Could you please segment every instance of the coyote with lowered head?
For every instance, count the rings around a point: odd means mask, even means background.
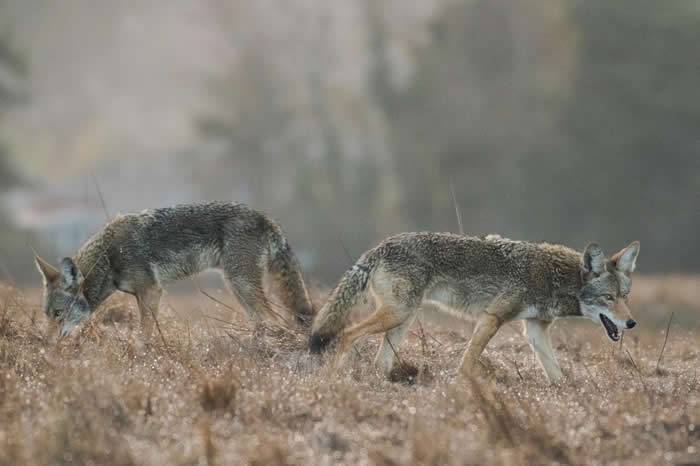
[[[425,232],[400,234],[389,238],[364,254],[344,276],[316,317],[312,327],[309,350],[320,353],[335,337],[339,338],[338,359],[342,358],[356,340],[364,335],[385,333],[375,363],[388,374],[392,369],[394,354],[420,309],[444,311],[455,315],[476,318],[476,327],[463,357],[461,372],[468,375],[476,373],[480,354],[502,324],[512,320],[523,320],[525,334],[537,358],[550,381],[558,381],[563,376],[552,349],[548,329],[556,318],[585,317],[602,324],[611,340],[618,341],[621,329],[632,329],[636,324],[627,305],[633,271],[640,247],[635,241],[610,258],[606,258],[599,245],[592,243],[581,253],[560,245],[509,240],[494,234],[481,238],[454,234]],[[375,310],[368,318],[346,329],[347,316],[355,306],[366,302],[372,298]]]
[[[65,336],[82,321],[90,316],[104,300],[117,290],[134,295],[138,303],[144,336],[149,339],[158,309],[163,287],[167,283],[188,277],[209,268],[221,269],[227,283],[253,321],[258,321],[262,315],[272,315],[272,310],[263,290],[263,277],[269,272],[278,282],[282,301],[302,322],[311,320],[313,313],[312,305],[303,280],[299,264],[278,224],[264,214],[241,204],[215,202],[143,211],[139,214],[119,215],[84,244],[73,258],[64,258],[57,269],[39,257],[34,258],[44,280],[44,309],[48,317],[59,323],[61,336]]]

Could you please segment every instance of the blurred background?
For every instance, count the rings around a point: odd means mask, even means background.
[[[108,215],[183,202],[212,199],[241,201],[269,213],[284,225],[310,279],[329,286],[358,255],[389,234],[412,230],[458,231],[455,200],[467,234],[499,233],[513,238],[564,243],[578,249],[595,239],[611,254],[636,238],[642,242],[639,270],[646,273],[700,272],[700,54],[700,4],[693,0],[441,0],[188,0],[110,1],[75,0],[0,0],[0,278],[38,284],[32,261],[32,247],[50,259],[72,254],[107,219],[100,192]]]

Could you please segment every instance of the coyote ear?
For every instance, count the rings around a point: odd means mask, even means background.
[[[612,264],[620,271],[628,275],[634,271],[636,264],[636,260],[640,250],[640,245],[639,241],[635,241],[614,255],[611,259]]]
[[[76,265],[72,258],[66,257],[61,261],[60,266],[60,274],[63,284],[67,287],[71,287],[79,285],[83,280],[82,274]]]
[[[590,275],[600,275],[605,269],[605,257],[603,252],[599,245],[595,243],[591,243],[585,248],[582,259],[582,269],[585,275],[590,279]]]
[[[45,284],[54,283],[58,279],[60,275],[59,271],[48,263],[38,256],[35,256],[35,264],[42,276]]]

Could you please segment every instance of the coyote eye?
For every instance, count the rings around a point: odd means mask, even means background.
[[[614,301],[614,297],[613,296],[609,294],[605,294],[603,297],[605,300],[610,302]]]

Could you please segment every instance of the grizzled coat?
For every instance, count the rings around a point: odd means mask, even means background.
[[[67,333],[79,322],[88,316],[114,291],[119,290],[136,296],[142,311],[142,320],[157,311],[162,286],[210,268],[220,269],[230,287],[252,319],[259,319],[261,314],[273,314],[263,290],[263,278],[268,272],[278,281],[282,302],[302,320],[310,320],[313,310],[298,263],[279,225],[264,214],[241,204],[213,202],[202,204],[177,206],[118,216],[81,247],[74,258],[64,258],[58,271],[38,257],[37,264],[45,283],[45,311],[63,324],[63,333]]]
[[[376,360],[386,371],[391,369],[394,351],[407,331],[419,308],[439,310],[484,321],[484,325],[477,324],[477,334],[483,327],[483,346],[503,322],[517,319],[532,322],[532,329],[547,358],[554,358],[545,346],[550,346],[546,330],[549,323],[558,317],[585,316],[601,320],[612,339],[617,338],[617,326],[634,326],[628,312],[617,313],[618,306],[601,303],[603,298],[626,300],[630,285],[629,277],[639,248],[636,242],[608,261],[599,247],[592,243],[583,254],[560,245],[515,241],[492,235],[482,238],[446,233],[402,233],[387,239],[361,256],[355,265],[347,271],[314,321],[310,343],[311,352],[320,352],[340,333],[345,347],[364,334],[385,332],[392,348],[381,348]],[[366,302],[370,297],[377,311],[364,322],[344,331],[349,313],[355,306]],[[556,380],[560,374],[555,364],[550,364],[548,375]],[[625,269],[615,269],[624,253]]]

